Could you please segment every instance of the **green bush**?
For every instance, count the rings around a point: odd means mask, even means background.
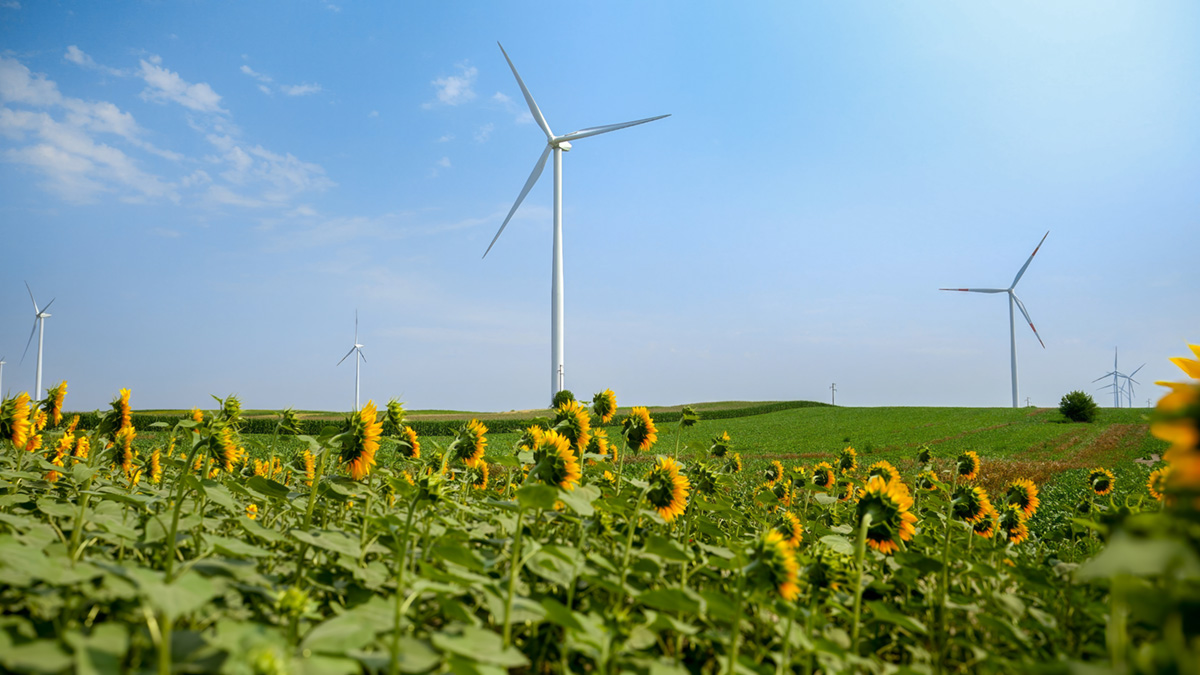
[[[1072,391],[1061,398],[1059,410],[1067,419],[1076,422],[1092,422],[1096,417],[1098,410],[1098,406],[1090,395],[1081,391]]]
[[[574,394],[569,390],[564,389],[555,394],[552,399],[551,409],[555,409],[567,402],[576,400]]]

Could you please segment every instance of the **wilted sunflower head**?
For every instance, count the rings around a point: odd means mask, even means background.
[[[481,460],[485,454],[487,441],[486,437],[487,427],[477,420],[473,419],[456,432],[456,436],[447,450],[450,454],[451,461],[472,462]]]
[[[718,486],[719,473],[707,464],[700,462],[696,462],[691,465],[689,473],[692,485],[699,494],[714,494]]]
[[[395,398],[391,398],[386,407],[386,413],[385,417],[389,433],[398,435],[402,433],[405,423],[406,412],[401,401]]]
[[[1040,502],[1036,485],[1030,479],[1016,479],[1009,484],[1006,499],[1007,503],[1015,505],[1023,512],[1025,519],[1031,518],[1038,509]]]
[[[277,423],[278,430],[282,433],[290,435],[299,435],[301,431],[301,423],[299,418],[294,409],[289,407],[279,413],[279,419]]]
[[[67,382],[64,380],[57,386],[48,390],[45,402],[49,412],[50,420],[53,426],[58,426],[62,418],[63,405],[67,389]]]
[[[582,476],[580,465],[568,439],[557,431],[551,430],[541,434],[537,447],[533,451],[535,466],[530,471],[529,477],[546,484],[557,486],[565,490],[572,491]]]
[[[966,451],[958,456],[956,460],[956,467],[958,476],[968,481],[975,480],[978,475],[980,468],[980,461],[978,455],[975,451]]]
[[[916,462],[920,465],[927,465],[931,463],[932,459],[931,451],[928,445],[922,444],[918,449],[916,455]]]
[[[953,516],[972,524],[977,523],[992,506],[989,497],[984,487],[976,486],[960,485],[955,489],[952,499],[952,510]]]
[[[857,451],[852,447],[848,446],[839,453],[837,460],[837,468],[840,473],[852,473],[858,468]]]
[[[800,544],[803,538],[803,526],[797,516],[789,511],[785,510],[779,513],[775,520],[774,528],[783,535],[785,543],[794,550]]]
[[[30,427],[28,419],[30,397],[28,393],[22,392],[14,398],[4,399],[0,406],[0,438],[8,438],[16,448],[23,448],[26,443]]]
[[[732,441],[728,431],[722,431],[721,433],[713,437],[710,447],[710,455],[714,457],[724,457],[728,452],[732,446]]]
[[[1099,467],[1090,471],[1087,478],[1088,484],[1096,495],[1103,496],[1111,493],[1113,489],[1115,481],[1114,474],[1107,468]]]
[[[639,406],[633,408],[622,424],[627,446],[636,452],[646,452],[657,442],[657,430],[647,408]]]
[[[1147,487],[1150,495],[1154,500],[1162,501],[1167,492],[1168,480],[1172,470],[1172,466],[1164,466],[1157,469],[1151,473],[1147,482]]]
[[[783,534],[773,528],[766,531],[758,540],[754,546],[750,563],[745,570],[749,580],[756,584],[772,588],[787,601],[794,601],[799,595],[798,577],[799,567],[792,547],[788,545]]]
[[[219,420],[240,429],[242,422],[242,407],[240,401],[236,395],[232,394],[224,399],[213,396],[214,399],[220,404],[216,416]]]
[[[698,412],[691,406],[683,406],[681,409],[681,414],[679,422],[681,428],[690,428],[699,422],[700,416]]]
[[[886,555],[890,555],[898,550],[901,542],[909,540],[915,533],[916,516],[909,511],[912,506],[912,499],[906,486],[900,480],[890,481],[876,474],[869,479],[857,504],[857,516],[860,524],[868,514],[871,518],[866,537],[868,545]]]
[[[898,470],[889,462],[885,460],[881,460],[871,465],[868,470],[868,479],[875,476],[879,476],[886,482],[900,481],[900,475]]]
[[[834,483],[834,471],[832,465],[828,462],[820,462],[813,467],[813,482],[814,486],[829,489]]]
[[[617,410],[617,404],[615,393],[610,389],[607,389],[594,395],[592,405],[592,411],[603,425],[609,423]]]
[[[562,403],[556,409],[556,416],[551,427],[568,439],[577,455],[581,455],[588,444],[591,432],[590,417],[587,411],[578,401],[570,400]]]
[[[397,448],[400,455],[409,459],[418,459],[421,457],[420,444],[416,431],[407,425],[401,427],[400,441],[397,444]]]
[[[646,495],[647,502],[669,523],[686,510],[690,484],[688,478],[680,473],[678,464],[670,457],[659,457],[647,476],[648,488]]]
[[[378,418],[378,411],[372,399],[351,418],[351,427],[345,436],[340,452],[340,460],[346,466],[351,477],[355,480],[361,480],[368,475],[376,462],[375,455],[379,447],[379,440],[382,433],[382,423]]]

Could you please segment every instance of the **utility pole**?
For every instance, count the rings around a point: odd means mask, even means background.
[[[830,388],[831,390],[831,404],[836,406],[836,383],[832,383]]]
[[[1030,397],[1027,396],[1026,399],[1026,406],[1029,407],[1030,405]]]

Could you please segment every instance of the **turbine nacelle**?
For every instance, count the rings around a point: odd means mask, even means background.
[[[572,148],[570,141],[562,141],[560,142],[551,142],[552,147],[559,149],[565,152],[570,151]]]

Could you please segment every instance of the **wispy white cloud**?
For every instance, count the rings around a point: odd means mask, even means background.
[[[372,110],[368,115],[368,117],[373,118],[378,118],[379,116],[379,111],[377,110]]]
[[[450,158],[444,156],[435,162],[430,174],[432,178],[438,176],[442,169],[450,169],[452,165]]]
[[[221,97],[206,83],[189,83],[178,74],[161,66],[161,59],[153,55],[149,60],[141,59],[139,75],[148,86],[142,93],[142,99],[156,101],[171,101],[198,112],[220,114],[228,113],[220,105]]]
[[[21,9],[21,4],[16,0],[6,0],[0,3],[0,8],[12,9],[17,10]]]
[[[111,75],[123,77],[129,75],[126,71],[102,65],[96,62],[91,56],[84,52],[77,45],[70,45],[64,55],[65,60],[84,68],[101,72]]]
[[[496,92],[491,98],[492,102],[498,105],[514,117],[514,121],[519,124],[526,124],[534,122],[533,116],[527,107],[519,105],[512,98],[501,92]]]
[[[474,135],[474,139],[479,143],[486,143],[495,127],[495,124],[489,122],[478,129]]]
[[[232,188],[259,190],[259,196],[251,198],[238,195],[229,188],[224,192],[209,193],[218,197],[218,203],[251,206],[283,205],[289,203],[292,198],[302,193],[328,189],[334,185],[319,165],[300,160],[289,153],[277,154],[258,145],[244,146],[231,136],[209,134],[206,139],[221,153],[208,158],[210,162],[222,168],[220,175]]]
[[[456,67],[459,73],[436,79],[431,82],[435,89],[437,102],[443,105],[456,106],[473,100],[476,96],[473,86],[478,73],[477,69],[464,63],[459,63]],[[436,103],[431,102],[424,104],[425,109],[433,107]]]
[[[277,91],[289,96],[302,96],[314,94],[323,91],[321,85],[306,83],[297,85],[277,84],[271,76],[256,71],[247,65],[242,65],[240,71],[261,83],[257,87],[264,93],[270,95]]]
[[[454,140],[455,136],[452,134],[447,133],[438,138],[437,141],[439,143],[445,143]]]

